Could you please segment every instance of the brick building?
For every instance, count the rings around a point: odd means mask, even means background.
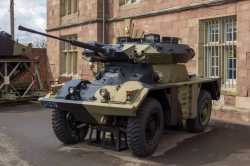
[[[117,36],[130,35],[139,36],[143,33],[157,33],[167,36],[175,36],[181,38],[183,43],[191,45],[196,51],[196,57],[187,64],[190,73],[195,73],[201,76],[222,78],[222,86],[223,96],[221,101],[222,105],[230,105],[239,108],[250,108],[250,19],[249,15],[250,7],[250,0],[48,0],[48,25],[47,29],[50,34],[66,38],[77,39],[83,41],[95,40],[101,42],[114,42]],[[91,73],[89,69],[88,63],[83,60],[81,54],[81,49],[69,46],[54,40],[48,39],[48,54],[50,67],[53,75],[53,79],[63,78],[69,78],[76,75],[85,78],[91,78]]]

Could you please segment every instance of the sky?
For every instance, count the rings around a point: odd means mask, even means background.
[[[46,26],[46,11],[47,13],[46,4],[47,0],[15,0],[15,25],[16,29],[15,31],[17,40],[24,43],[30,43],[31,41],[34,43],[44,39],[36,35],[33,35],[25,32],[21,32],[17,30],[18,25],[22,25],[28,27],[33,28],[37,30],[45,32]],[[9,33],[10,33],[10,25],[9,6],[10,0],[0,0],[0,10],[1,8],[0,17],[0,31],[5,31]]]

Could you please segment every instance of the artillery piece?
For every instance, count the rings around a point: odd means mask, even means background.
[[[179,44],[178,38],[165,37],[155,34],[146,35],[141,39],[135,39],[124,37],[120,37],[117,44],[101,44],[94,42],[85,43],[77,41],[64,39],[39,32],[23,27],[19,27],[20,30],[42,35],[62,41],[85,49],[83,53],[90,62],[100,62],[104,63],[104,68],[97,75],[93,81],[81,80],[73,80],[66,82],[62,88],[55,93],[52,92],[40,100],[44,107],[53,109],[52,119],[52,123],[55,134],[59,140],[65,144],[74,144],[84,141],[87,134],[89,142],[104,146],[108,144],[114,145],[117,150],[121,150],[127,145],[134,155],[144,157],[152,154],[157,148],[163,130],[167,129],[171,126],[184,126],[188,131],[195,132],[203,132],[209,123],[212,107],[212,100],[219,100],[220,96],[220,79],[210,78],[203,78],[196,76],[190,76],[187,71],[185,64],[195,56],[193,49],[187,45]]]
[[[19,43],[14,41],[8,33],[2,31],[0,34],[0,102],[7,102],[12,101],[27,100],[39,97],[37,92],[43,90],[43,86],[40,80],[39,70],[38,67],[38,63],[31,59],[26,55],[30,53],[32,49],[31,46],[25,46]],[[28,78],[27,80],[20,80],[25,74],[32,75],[32,78]],[[35,81],[38,82],[38,86],[35,89]],[[36,72],[31,70],[31,66],[35,68]]]

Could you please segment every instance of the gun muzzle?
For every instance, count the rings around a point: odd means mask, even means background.
[[[37,31],[27,28],[23,26],[18,26],[18,30],[23,31],[34,33],[39,33]]]
[[[18,26],[18,30],[22,31],[26,31],[24,30],[28,29],[22,26]]]

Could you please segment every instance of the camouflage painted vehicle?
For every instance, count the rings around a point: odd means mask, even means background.
[[[187,70],[184,64],[194,57],[195,53],[191,47],[179,43],[177,38],[164,37],[154,34],[145,35],[144,39],[133,39],[126,37],[119,37],[118,44],[112,45],[107,45],[95,43],[82,43],[77,41],[67,40],[45,34],[21,27],[20,29],[54,38],[80,47],[85,48],[84,55],[91,62],[100,62],[104,63],[104,69],[98,73],[95,80],[91,81],[81,80],[72,80],[64,84],[62,88],[55,93],[50,93],[45,97],[40,99],[44,107],[53,109],[52,122],[54,131],[58,139],[65,144],[73,144],[78,143],[84,140],[86,136],[92,137],[93,133],[93,129],[96,129],[96,141],[103,145],[109,137],[115,144],[118,148],[123,140],[135,156],[144,157],[152,154],[158,146],[163,130],[173,126],[183,126],[190,132],[203,132],[209,123],[212,107],[212,100],[218,100],[220,97],[220,79],[201,78],[189,75]],[[105,134],[108,131],[112,131],[110,135]]]

